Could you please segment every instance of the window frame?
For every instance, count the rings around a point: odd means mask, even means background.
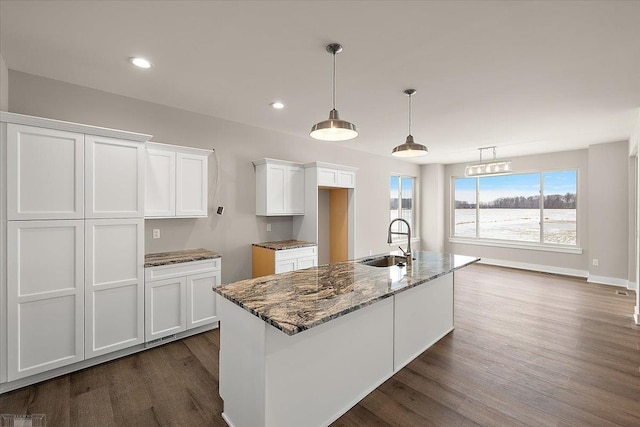
[[[512,175],[539,174],[539,210],[540,214],[539,233],[539,240],[535,242],[516,240],[494,239],[479,236],[480,204],[480,177],[471,177],[452,175],[450,182],[450,213],[449,242],[507,248],[514,248],[538,250],[543,251],[582,254],[583,250],[580,245],[580,220],[578,212],[580,211],[580,169],[576,167],[529,170],[518,171]],[[574,171],[576,175],[576,243],[572,245],[544,242],[544,177],[546,173],[561,172]],[[475,237],[461,236],[455,236],[455,215],[456,211],[455,204],[455,179],[475,179],[476,202],[475,211]]]
[[[391,172],[388,179],[389,188],[388,195],[389,198],[387,203],[389,203],[391,199],[391,177],[398,177],[398,212],[400,215],[395,218],[402,218],[401,214],[402,208],[402,178],[408,178],[413,180],[412,208],[411,231],[412,236],[411,241],[412,243],[420,241],[419,235],[418,188],[419,183],[418,181],[418,177],[400,173]],[[400,243],[406,242],[406,237],[392,234],[392,242],[389,246],[394,246]]]

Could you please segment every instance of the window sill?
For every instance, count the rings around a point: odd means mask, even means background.
[[[496,247],[520,249],[540,251],[561,253],[576,254],[582,255],[583,249],[579,247],[556,246],[537,244],[531,244],[520,242],[494,241],[470,239],[458,238],[450,238],[448,243]]]

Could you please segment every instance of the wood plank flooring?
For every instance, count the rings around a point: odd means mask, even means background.
[[[640,426],[640,330],[633,322],[634,292],[624,296],[615,294],[620,288],[588,284],[584,280],[475,264],[456,273],[455,288],[456,329],[370,394],[331,426]],[[218,394],[218,370],[219,332],[215,330],[52,380],[0,395],[0,414],[46,413],[48,427],[67,426],[225,426],[221,416],[222,402]]]

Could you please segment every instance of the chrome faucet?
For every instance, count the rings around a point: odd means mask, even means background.
[[[407,245],[407,249],[405,252],[400,246],[399,248],[407,259],[406,265],[410,265],[412,259],[411,248],[411,228],[409,224],[405,219],[401,218],[393,219],[389,225],[388,234],[388,244],[392,243],[392,234],[399,235],[406,235],[408,239]],[[400,221],[406,224],[408,230],[406,233],[402,232],[398,232],[392,231],[393,224],[398,221]]]

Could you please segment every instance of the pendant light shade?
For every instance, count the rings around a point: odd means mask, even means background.
[[[342,45],[335,43],[327,45],[326,50],[333,55],[333,64],[332,97],[333,107],[329,114],[329,119],[319,122],[312,126],[310,134],[313,139],[328,141],[341,141],[353,139],[359,135],[355,125],[339,118],[339,114],[336,108],[336,54],[342,52]]]
[[[392,155],[396,157],[417,157],[425,155],[428,153],[427,147],[421,144],[415,143],[412,135],[411,134],[411,112],[412,104],[411,99],[412,95],[416,93],[416,89],[408,89],[403,92],[408,95],[409,99],[409,112],[408,129],[409,133],[406,139],[405,143],[399,145],[395,147],[392,151]]]

